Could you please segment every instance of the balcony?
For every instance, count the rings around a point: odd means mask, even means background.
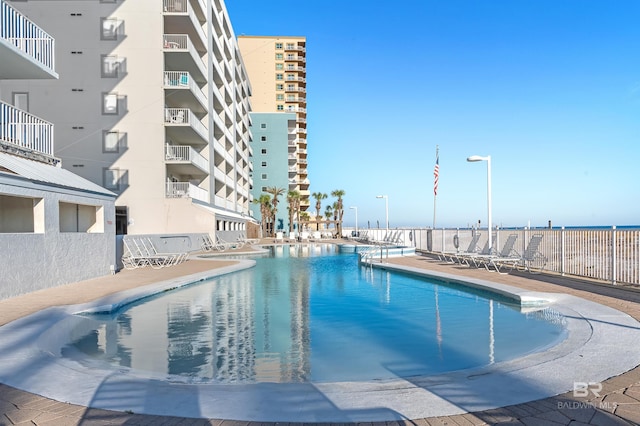
[[[48,34],[22,14],[4,1],[0,0],[0,59],[0,79],[44,79],[59,78],[55,70],[55,40]]]
[[[165,147],[165,162],[173,173],[177,175],[192,175],[205,176],[209,174],[209,161],[190,146],[174,145],[167,144]]]
[[[203,114],[207,112],[207,98],[203,92],[188,72],[184,71],[164,71],[164,86],[165,90],[172,90],[170,94],[172,103],[182,107],[190,108],[195,112]]]
[[[190,109],[184,108],[165,108],[165,126],[167,130],[167,135],[171,140],[184,143],[191,145],[204,145],[208,143],[208,130],[206,127]]]
[[[0,101],[0,142],[4,145],[33,157],[28,154],[43,154],[54,160],[54,128],[53,124],[39,118],[25,111],[18,109],[11,105]]]
[[[201,51],[206,50],[206,36],[202,28],[206,18],[202,10],[199,10],[200,5],[196,2],[197,8],[193,8],[189,0],[164,0],[164,14],[165,18],[164,25],[164,30],[168,33],[186,33],[194,43],[196,49]]]
[[[183,70],[187,72],[200,84],[205,84],[207,81],[207,67],[200,54],[187,34],[164,34],[163,49],[165,53],[165,66],[167,70]]]
[[[166,198],[189,198],[198,200],[207,203],[209,202],[209,195],[208,191],[190,183],[191,182],[166,182],[166,192],[165,194]]]
[[[285,47],[285,51],[295,51],[304,53],[306,51],[305,47],[294,44],[286,44]]]

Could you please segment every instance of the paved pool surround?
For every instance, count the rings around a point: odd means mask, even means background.
[[[382,381],[329,383],[220,385],[184,383],[183,378],[154,375],[124,368],[105,370],[58,357],[60,338],[52,326],[79,312],[109,310],[143,297],[253,266],[252,260],[243,260],[236,264],[209,271],[179,277],[104,297],[83,305],[52,307],[0,327],[0,382],[35,394],[81,406],[156,415],[271,422],[355,422],[426,418],[474,412],[536,400],[570,391],[575,382],[599,382],[627,371],[640,364],[640,352],[634,349],[640,339],[640,323],[626,314],[612,308],[566,294],[533,292],[476,278],[461,278],[457,275],[400,265],[383,264],[375,266],[469,285],[498,293],[528,306],[550,305],[566,317],[568,334],[565,340],[546,351],[490,366],[433,376],[402,378]]]

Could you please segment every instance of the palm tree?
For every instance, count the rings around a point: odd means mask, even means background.
[[[345,190],[335,190],[331,192],[332,197],[333,196],[338,198],[335,204],[335,208],[337,219],[336,225],[338,237],[342,236],[342,224],[344,211],[342,198],[345,194]]]
[[[271,206],[271,197],[267,194],[263,194],[258,198],[253,200],[254,203],[260,205],[260,209],[262,230],[263,236],[268,236],[268,223],[270,222],[272,209]]]
[[[279,202],[278,197],[284,193],[286,189],[274,187],[267,187],[264,191],[269,194],[273,195],[272,204],[272,209],[273,221],[275,224],[275,217],[277,213],[277,206]]]
[[[295,217],[299,229],[300,218],[299,220],[300,210],[300,195],[299,191],[295,190],[290,190],[287,194],[288,209],[289,217],[289,234],[293,231],[294,219]]]
[[[325,208],[325,212],[324,214],[327,220],[327,224],[326,228],[328,232],[329,229],[329,221],[331,221],[332,217],[334,214],[333,208],[331,205],[327,205]]]
[[[319,192],[316,192],[311,195],[316,199],[316,213],[317,229],[315,230],[319,231],[319,222],[321,217],[320,212],[320,211],[322,207],[321,200],[327,198],[327,194]]]

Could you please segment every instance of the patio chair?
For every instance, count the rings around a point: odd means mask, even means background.
[[[465,253],[461,253],[455,256],[457,261],[462,264],[466,264],[469,266],[477,266],[477,261],[474,259],[479,259],[483,257],[491,256],[495,251],[496,241],[497,239],[495,235],[492,238],[492,244],[490,249],[489,244],[489,238],[485,243],[482,249],[478,252]]]
[[[481,255],[474,256],[470,258],[476,268],[477,267],[484,266],[488,271],[492,267],[500,273],[500,261],[507,263],[512,260],[519,260],[520,256],[514,248],[517,238],[517,234],[510,234],[507,238],[501,250],[497,254]]]
[[[140,252],[147,256],[151,267],[157,269],[164,267],[176,265],[186,260],[188,253],[184,252],[178,253],[164,253],[158,252],[151,239],[147,237],[148,238],[138,238],[140,239],[133,238],[133,242],[138,245]]]
[[[125,238],[123,240],[125,251],[122,257],[122,262],[124,267],[129,270],[144,267],[150,265],[150,261],[147,256],[142,254],[134,244],[128,242]]]
[[[539,252],[539,247],[543,238],[543,234],[533,234],[529,241],[522,256],[492,260],[492,264],[499,273],[501,267],[508,266],[510,267],[509,271],[522,268],[523,271],[527,271],[531,273],[540,273],[546,264],[547,258]]]
[[[204,234],[202,238],[201,246],[204,251],[221,251],[225,249],[225,246],[221,244],[214,243],[209,234]]]
[[[438,258],[443,261],[450,263],[454,263],[457,256],[465,253],[469,254],[476,253],[478,249],[477,246],[482,233],[479,232],[475,232],[472,237],[468,247],[465,251],[461,252],[459,250],[447,252],[438,252]]]

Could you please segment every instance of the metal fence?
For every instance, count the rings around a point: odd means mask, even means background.
[[[633,284],[640,285],[640,228],[578,228],[530,229],[526,228],[494,230],[492,244],[494,252],[499,252],[510,234],[517,235],[515,249],[521,256],[525,250],[533,234],[543,234],[542,242],[538,250],[542,257],[537,266],[546,271],[569,276],[583,277],[615,284]],[[440,229],[407,228],[390,230],[389,232],[399,232],[404,245],[413,246],[428,253],[453,252],[462,252],[467,250],[474,234],[480,233],[480,238],[474,250],[479,251],[486,245],[488,238],[487,229]],[[383,241],[388,232],[384,229],[359,230],[361,236],[374,240]],[[351,235],[351,230],[344,229],[347,235]]]

